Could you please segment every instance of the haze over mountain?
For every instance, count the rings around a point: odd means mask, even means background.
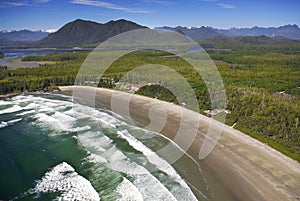
[[[264,35],[270,37],[274,37],[279,36],[295,40],[300,40],[300,28],[296,25],[284,25],[286,26],[264,28],[264,27],[241,28],[222,29],[218,29],[211,27],[205,27],[203,26],[199,28],[195,27],[189,27],[191,28],[178,26],[179,27],[166,27],[168,26],[161,27],[157,27],[159,28],[171,30],[181,30],[188,36],[194,40],[204,40],[218,36],[231,36],[229,37],[238,36],[259,36]]]
[[[156,29],[165,29],[174,31],[179,30],[183,31],[185,35],[189,37],[194,40],[198,41],[199,40],[204,40],[215,37],[219,36],[223,36],[214,29],[210,27],[207,27],[203,26],[199,28],[190,28],[179,26],[172,28],[174,27],[170,27],[164,26],[165,27],[160,27]]]
[[[228,30],[220,29],[216,29],[216,31],[222,34],[229,36],[256,36],[263,35],[271,37],[281,36],[287,38],[296,40],[300,40],[300,28],[295,24],[293,25],[288,25],[277,27],[268,27],[270,28],[258,27],[257,26],[250,28],[232,28]]]
[[[42,39],[48,36],[50,32],[50,31],[47,30],[43,31],[42,30],[36,31],[27,30],[24,29],[24,30],[15,31],[17,30],[9,31],[3,30],[5,31],[0,31],[0,39],[5,39],[13,41],[37,41]]]

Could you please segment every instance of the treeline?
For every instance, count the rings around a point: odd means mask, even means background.
[[[224,52],[222,53],[214,52],[208,53],[215,62],[222,76],[225,86],[250,87],[267,89],[270,93],[283,92],[294,95],[300,95],[299,83],[300,71],[300,54],[298,53],[291,54],[275,53],[264,53],[257,51],[259,52],[232,52],[228,53]]]
[[[169,90],[159,85],[147,85],[142,87],[135,93],[137,94],[150,97],[155,98],[166,101],[171,102],[177,104],[179,104],[178,100],[177,100],[175,95]]]
[[[29,56],[24,57],[20,60],[25,61],[66,61],[75,60],[82,61],[87,57],[88,53],[89,52],[80,52],[76,53],[72,52],[66,52],[64,53],[51,53],[46,55],[40,56],[33,56],[35,55]]]
[[[228,125],[232,125],[255,138],[256,138],[283,152],[291,157],[300,161],[300,113],[300,97],[280,93],[270,94],[266,89],[249,88],[229,87],[227,90],[227,102],[228,100],[227,110],[229,113],[226,117],[226,122]],[[177,104],[179,104],[175,95],[167,89],[159,85],[149,85],[141,88],[136,92],[138,94],[163,100]],[[196,92],[197,97],[201,112],[203,115],[205,109],[211,109],[207,91],[203,93]]]
[[[31,91],[44,90],[49,90],[56,89],[56,86],[67,85],[73,85],[82,61],[83,61],[82,56],[84,53],[66,53],[60,54],[56,53],[45,56],[30,56],[22,58],[25,61],[30,61],[34,58],[40,61],[47,61],[48,57],[53,59],[50,61],[56,61],[58,62],[47,64],[43,64],[36,68],[20,68],[13,70],[9,69],[5,66],[0,67],[0,93],[5,94],[15,92]],[[69,59],[65,60],[66,57],[74,59]]]
[[[292,157],[300,161],[300,105],[300,96],[294,96],[282,93],[270,93],[264,89],[231,87],[227,91],[228,103],[227,107],[230,112],[227,116],[226,120],[229,125],[235,124],[235,127],[266,143]]]
[[[232,125],[250,135],[272,146],[290,156],[300,161],[300,129],[299,125],[300,115],[300,85],[299,81],[300,75],[300,53],[296,51],[284,53],[283,49],[279,52],[273,53],[261,51],[243,51],[226,52],[210,51],[209,54],[214,61],[222,77],[226,89],[228,114],[226,120],[227,125]],[[59,53],[42,56],[31,56],[23,58],[23,61],[56,61],[43,64],[37,68],[21,68],[14,70],[10,70],[4,67],[0,67],[0,93],[3,94],[20,91],[48,90],[60,85],[73,85],[79,69],[88,53]],[[205,84],[196,71],[185,61],[178,57],[170,56],[170,53],[159,51],[145,50],[143,51],[136,51],[118,59],[107,69],[100,81],[98,76],[93,69],[85,75],[76,78],[76,84],[80,84],[113,88],[123,79],[125,74],[136,67],[148,64],[158,64],[170,67],[184,77],[194,90],[199,106],[200,111],[211,109],[210,97]],[[160,99],[179,104],[174,94],[165,87],[163,81],[159,85],[151,83],[156,78],[173,79],[169,74],[152,71],[149,73],[144,73],[138,77],[130,76],[126,78],[129,84],[135,85],[142,81],[147,82],[136,93]]]
[[[263,36],[248,36],[234,37],[220,36],[208,39],[204,41],[200,41],[199,44],[203,47],[213,47],[217,49],[230,49],[234,51],[255,51],[267,53],[268,52],[275,52],[286,53],[298,51],[300,50],[300,42],[295,40],[291,40],[283,37],[275,37],[271,38],[266,36],[261,35]]]

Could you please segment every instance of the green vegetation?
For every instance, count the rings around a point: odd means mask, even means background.
[[[226,89],[228,114],[226,118],[226,123],[268,144],[276,149],[293,158],[300,161],[300,54],[300,47],[297,43],[292,45],[276,44],[268,44],[254,45],[236,44],[224,46],[221,48],[234,49],[236,51],[220,51],[216,49],[208,51],[220,72]],[[88,53],[54,53],[44,56],[31,56],[21,59],[25,61],[52,61],[42,65],[38,68],[9,70],[5,67],[0,68],[0,94],[29,90],[50,90],[60,85],[72,85],[82,62]],[[182,58],[171,56],[167,52],[144,50],[146,51],[136,51],[118,59],[107,70],[97,86],[113,88],[124,74],[138,66],[149,64],[158,64],[170,67],[185,77],[194,90],[197,97],[201,112],[211,108],[209,94],[203,81],[191,67]],[[162,85],[147,85],[140,88],[136,93],[165,100],[179,104],[175,96]],[[82,83],[92,78],[97,80],[97,75],[93,74],[80,79]],[[151,75],[145,74],[144,80],[149,76],[149,84]],[[135,80],[131,80],[132,85],[136,84]]]
[[[22,58],[22,61],[54,61],[61,62],[73,60],[78,61],[83,61],[89,53],[83,53],[85,52],[75,53],[77,54],[70,52],[71,53],[66,52],[68,53],[51,53],[47,55],[41,56],[27,56]]]
[[[0,52],[0,59],[4,58],[4,53],[2,52]]]
[[[300,41],[297,41],[281,37],[276,37],[272,38],[265,36],[261,35],[263,36],[247,36],[235,37],[219,36],[202,41],[199,42],[202,47],[212,47],[220,49],[229,49],[235,51],[241,52],[242,51],[257,51],[260,53],[265,52],[281,52],[286,54],[290,52],[293,53],[291,52],[299,51]]]
[[[88,53],[64,53],[60,54],[57,53],[44,56],[29,56],[22,59],[24,61],[30,61],[31,59],[35,59],[39,61],[47,61],[48,59],[51,61],[57,61],[56,63],[44,64],[37,68],[19,68],[15,70],[9,70],[4,67],[0,68],[0,93],[5,94],[15,92],[29,91],[46,90],[50,90],[60,85],[70,85],[74,84],[75,78],[82,62]]]

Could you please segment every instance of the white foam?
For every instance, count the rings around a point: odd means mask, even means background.
[[[61,121],[67,122],[71,124],[75,122],[76,120],[75,118],[67,115],[60,112],[56,112],[51,116]]]
[[[176,189],[176,191],[172,192],[175,194],[177,199],[181,200],[185,198],[188,198],[188,200],[197,200],[187,184],[184,181],[181,177],[176,171],[169,163],[159,156],[149,148],[129,134],[127,130],[122,130],[124,131],[119,131],[117,132],[118,136],[126,140],[129,144],[131,146],[136,150],[137,150],[143,153],[143,155],[147,158],[150,163],[154,164],[157,168],[159,170],[165,173],[175,180],[176,182],[180,184],[181,188]]]
[[[51,128],[56,130],[63,131],[72,132],[76,132],[90,130],[91,128],[91,127],[87,125],[82,127],[75,127],[75,123],[76,119],[72,117],[65,115],[59,112],[55,112],[52,116],[43,113],[39,113],[35,115],[35,119],[36,117],[38,121]]]
[[[113,124],[109,123],[110,122],[103,120],[105,119],[97,119],[98,122],[102,128],[115,128],[117,127]]]
[[[27,111],[17,114],[17,116],[23,116],[29,114],[35,113],[35,110],[31,110]]]
[[[78,138],[80,142],[86,149],[91,150],[91,148],[96,148],[99,152],[98,145],[102,147],[104,143],[110,147],[99,151],[104,151],[97,154],[91,153],[87,159],[92,162],[108,163],[111,168],[116,171],[124,173],[131,176],[134,180],[132,184],[137,190],[142,196],[145,200],[156,200],[175,201],[176,199],[168,189],[155,177],[151,174],[148,170],[132,161],[119,150],[117,150],[115,146],[110,143],[107,144],[107,142],[111,142],[111,140],[105,136],[100,138],[100,133],[89,132],[88,134],[79,134]],[[122,186],[117,190],[121,191],[121,187],[123,188],[125,186]],[[132,186],[129,188],[133,188]]]
[[[135,178],[133,182],[133,183],[137,188],[142,195],[145,200],[158,200],[175,201],[176,199],[170,191],[156,178],[147,170],[143,167],[129,160],[121,151],[117,150],[110,156],[112,157],[108,159],[110,163],[110,166],[115,170],[130,175]]]
[[[41,107],[41,105],[36,103],[31,103],[29,104],[22,109],[27,109],[25,110],[30,109],[36,109]]]
[[[89,107],[87,106],[75,105],[74,108],[75,111],[80,113],[83,114],[87,115],[92,118],[96,120],[97,120],[101,119],[102,121],[107,123],[108,124],[113,125],[121,123],[121,121],[120,121],[115,118],[104,112],[102,112],[94,108]]]
[[[62,162],[53,168],[44,175],[41,180],[37,182],[33,192],[38,193],[52,193],[59,192],[63,193],[56,200],[76,200],[95,201],[99,201],[100,199],[99,195],[88,180],[81,176],[76,172],[74,168],[65,162]]]
[[[105,160],[105,158],[101,156],[96,154],[90,153],[90,154],[87,158],[88,161],[96,163],[106,163],[108,162],[106,158]]]
[[[8,121],[7,122],[8,125],[11,125],[16,123],[22,121],[22,118],[17,118],[19,119],[15,119]]]
[[[69,129],[68,131],[72,132],[76,132],[87,131],[91,129],[92,128],[88,125],[85,125],[87,126],[72,128],[74,129]]]
[[[44,113],[39,113],[37,114],[33,117],[38,118],[36,119],[40,122],[42,122],[50,126],[57,127],[55,128],[62,129],[60,128],[64,126],[56,119]]]
[[[104,152],[105,150],[105,148],[101,145],[104,144],[97,140],[100,138],[95,138],[100,134],[99,132],[95,133],[91,132],[86,132],[86,133],[78,135],[78,137],[77,138],[80,144],[85,147],[89,149],[88,150],[94,149],[97,152]]]
[[[0,106],[12,105],[10,104],[13,104],[7,101],[0,101]]]
[[[17,112],[23,109],[23,108],[18,105],[14,105],[11,107],[6,109],[0,110],[0,114],[5,114],[10,113]]]
[[[64,114],[71,116],[77,119],[77,120],[85,118],[90,118],[90,115],[88,115],[75,111],[77,110],[71,109],[69,110],[64,112]]]
[[[31,109],[33,110],[23,112],[17,115],[23,115],[38,112],[34,116],[39,124],[46,126],[59,131],[68,131],[72,132],[79,131],[88,131],[78,135],[77,139],[80,144],[88,150],[89,154],[87,159],[95,163],[107,163],[113,170],[128,174],[132,179],[132,183],[125,178],[116,190],[121,196],[119,200],[164,200],[168,201],[177,200],[195,200],[192,193],[184,181],[170,165],[126,131],[118,132],[119,136],[127,140],[130,145],[137,150],[143,153],[149,162],[153,163],[160,170],[165,172],[175,181],[180,184],[168,189],[154,176],[144,167],[134,162],[123,153],[113,144],[111,139],[99,132],[92,132],[90,126],[76,127],[77,121],[83,118],[88,118],[99,121],[102,127],[114,128],[116,131],[116,125],[129,125],[106,113],[89,107],[71,103],[68,101],[54,100],[33,96],[21,96],[13,100],[13,103],[21,103],[28,102],[29,104],[23,108],[18,105],[15,105],[0,112],[10,113],[25,109]],[[63,193],[59,200],[72,200],[72,198],[79,200],[89,200],[85,198],[74,198],[80,195],[79,191],[84,190],[81,184],[81,176],[76,173],[74,169],[66,163],[62,163],[50,170],[37,184],[37,192],[55,192],[62,191]],[[57,110],[67,109],[70,105],[74,107],[67,111],[61,112]],[[54,111],[54,113],[46,114],[42,112]],[[6,123],[1,122],[0,127]],[[89,185],[92,188],[90,183],[86,180]],[[79,188],[78,192],[74,189]]]
[[[124,177],[123,176],[123,181],[117,186],[116,190],[120,195],[121,197],[116,201],[143,201],[143,197],[141,193],[139,191],[129,180]]]
[[[16,96],[15,96],[11,99],[16,103],[21,103],[26,102],[30,99],[35,98],[31,95],[26,96],[20,95]]]
[[[0,124],[0,128],[4,128],[8,126],[8,123],[4,121],[1,121]]]
[[[38,109],[38,112],[51,112],[56,111],[52,108],[48,107],[44,107],[40,109]]]

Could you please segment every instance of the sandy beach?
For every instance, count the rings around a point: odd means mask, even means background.
[[[160,133],[173,140],[176,136],[181,120],[189,129],[186,130],[186,138],[189,139],[189,130],[198,129],[195,138],[187,151],[188,154],[203,167],[207,168],[222,181],[239,200],[270,200],[274,201],[293,200],[300,200],[300,163],[286,156],[264,144],[235,129],[228,126],[224,126],[221,136],[212,152],[204,159],[200,160],[198,155],[211,121],[211,119],[205,116],[173,104],[142,96],[129,94],[122,92],[101,88],[66,86],[68,87],[60,87],[61,93],[67,95],[72,95],[74,90],[78,93],[85,102],[85,104],[105,107],[119,113],[126,118],[127,113],[123,109],[126,105],[130,96],[129,109],[130,117],[142,125],[150,125],[148,129],[160,127],[160,121],[150,120],[149,113],[154,106],[165,111],[167,118],[163,125]],[[112,95],[117,102],[112,109],[111,99]],[[193,124],[196,120],[200,122],[194,129]],[[179,140],[178,146],[186,146]],[[94,97],[94,100],[90,99]]]

